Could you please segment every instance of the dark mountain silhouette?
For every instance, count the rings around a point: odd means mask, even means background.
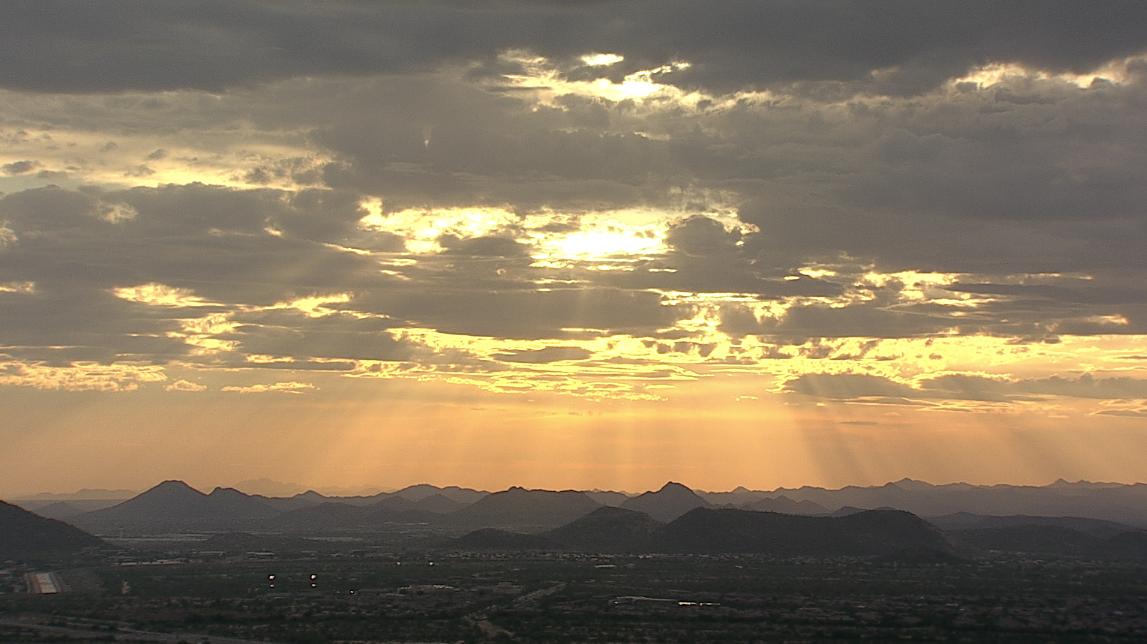
[[[739,507],[771,496],[770,492],[749,490],[743,486],[739,486],[733,490],[728,492],[707,492],[695,490],[696,493],[715,507]]]
[[[249,496],[233,488],[215,488],[207,497],[210,513],[217,516],[240,518],[265,518],[274,516],[280,512],[269,506],[260,499],[255,497]]]
[[[71,499],[47,500],[20,500],[12,501],[13,504],[31,512],[46,516],[43,512],[45,508],[62,504],[70,507],[81,513],[110,507],[122,502],[130,497],[115,499]],[[62,518],[54,516],[51,518]]]
[[[951,544],[941,531],[913,514],[895,510],[873,510],[842,517],[812,517],[729,509],[717,510],[698,508],[669,523],[653,541],[653,548],[667,552],[694,553],[758,553],[782,556],[850,556],[889,555],[904,548],[925,547],[951,553]]]
[[[375,509],[385,509],[395,511],[403,511],[417,508],[418,504],[413,501],[397,495],[387,495],[371,505],[366,506]]]
[[[1045,487],[1008,485],[979,486],[962,483],[935,485],[910,479],[903,479],[894,483],[871,487],[849,486],[835,490],[807,486],[795,489],[779,488],[765,494],[771,498],[783,495],[795,501],[810,500],[832,511],[847,505],[860,508],[893,507],[927,517],[943,516],[961,512],[999,516],[1021,515],[1042,516],[1069,516],[1107,520],[1147,528],[1147,484],[1139,483],[1129,485],[1081,481],[1073,483],[1061,480]]]
[[[1098,537],[1107,537],[1138,530],[1135,527],[1115,522],[1081,517],[1048,517],[1021,515],[1001,516],[992,516],[967,513],[956,513],[949,515],[930,518],[929,522],[944,530],[959,530],[989,528],[998,528],[1030,525],[1055,526],[1071,529]]]
[[[97,537],[64,522],[39,516],[17,506],[0,501],[0,561],[45,555],[78,553],[84,548],[106,546],[107,544]]]
[[[483,528],[471,532],[449,542],[447,547],[452,549],[471,550],[550,550],[558,548],[557,544],[543,535],[517,533],[493,528]]]
[[[518,487],[493,494],[459,487],[411,486],[398,492],[354,497],[329,497],[310,491],[287,498],[256,497],[230,488],[218,488],[206,495],[178,481],[167,481],[135,497],[109,507],[95,508],[109,500],[35,501],[44,512],[98,534],[148,534],[191,531],[216,532],[265,528],[277,531],[352,530],[385,531],[396,525],[422,523],[430,528],[456,532],[488,527],[540,533],[566,524],[603,506],[594,496],[628,510],[643,512],[658,521],[669,522],[696,508],[711,508],[713,502],[727,508],[797,515],[842,517],[871,508],[895,508],[933,517],[942,529],[972,529],[1032,525],[1057,526],[1104,538],[1147,526],[1147,486],[1060,481],[1045,487],[1015,486],[934,485],[906,479],[876,487],[848,487],[835,490],[808,487],[764,492],[739,488],[727,493],[699,493],[672,481],[658,490],[632,498],[617,492],[526,490]],[[302,512],[329,503],[360,508],[362,512],[328,509]],[[1024,508],[1011,514],[986,511],[993,508]]]
[[[626,509],[644,513],[659,521],[666,522],[674,520],[692,509],[702,507],[711,507],[711,504],[700,497],[689,488],[681,484],[673,482],[668,482],[659,490],[655,492],[647,492],[624,501],[619,507]]]
[[[379,502],[394,496],[388,493],[379,493],[374,495],[342,496],[337,496],[323,497],[323,502],[331,502],[362,507],[366,507],[375,505]]]
[[[269,497],[258,495],[253,495],[253,497],[259,500],[264,504],[270,507],[283,512],[314,506],[328,501],[328,498],[317,492],[311,490],[289,497]]]
[[[522,531],[541,531],[563,525],[602,506],[581,492],[571,491],[526,490],[520,487],[513,487],[508,490],[487,495],[474,503],[444,516],[452,524],[464,526],[483,527],[515,528]]]
[[[556,543],[572,549],[590,552],[637,552],[642,550],[653,536],[664,528],[664,524],[655,520],[645,513],[609,506],[604,506],[565,525],[548,532],[543,535]]]
[[[426,511],[438,514],[446,514],[460,509],[468,504],[461,503],[441,494],[435,494],[424,498],[416,502],[414,509]]]
[[[35,513],[43,517],[61,520],[66,520],[83,513],[84,511],[67,502],[60,501],[49,504],[36,510]]]
[[[415,502],[396,495],[390,495],[367,507],[378,509],[384,509],[396,512],[421,511],[444,514],[458,510],[466,505],[452,500],[441,494],[433,494]]]
[[[279,511],[257,499],[230,488],[217,488],[210,494],[204,494],[179,481],[166,481],[139,495],[112,507],[81,514],[72,519],[74,524],[97,533],[109,533],[121,530],[140,531],[222,530],[235,528],[277,515]]]
[[[827,509],[811,501],[805,500],[797,502],[783,495],[776,498],[765,498],[739,506],[743,509],[798,515],[825,515],[830,513]]]
[[[443,488],[426,484],[419,484],[406,487],[392,494],[414,502],[418,502],[433,495],[441,495],[462,505],[469,505],[488,495],[488,492],[481,491],[455,486],[450,486]]]
[[[1010,526],[949,531],[950,535],[959,542],[985,553],[1023,554],[1045,556],[1111,557],[1147,557],[1147,533],[1137,530],[1104,537],[1058,525],[1027,524]]]
[[[610,491],[596,490],[586,491],[585,494],[600,504],[610,506],[617,507],[627,500],[631,498],[631,496],[621,492]]]
[[[792,557],[878,556],[895,557],[918,563],[953,560],[953,543],[944,533],[915,515],[897,510],[866,511],[845,517],[812,517],[743,510],[696,508],[668,524],[661,524],[643,513],[605,506],[558,528],[538,535],[529,535],[501,530],[478,530],[451,542],[447,547],[469,549],[566,549],[590,552],[655,552],[701,554],[752,553]]]
[[[117,503],[137,495],[137,491],[122,489],[113,490],[84,488],[74,493],[40,493],[11,501],[15,504],[26,508],[24,502],[50,502],[63,501],[110,501]]]

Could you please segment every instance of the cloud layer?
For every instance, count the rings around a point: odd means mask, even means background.
[[[215,390],[320,395],[306,374],[364,378],[440,379],[500,392],[545,390],[599,398],[663,398],[662,382],[704,380],[723,370],[756,380],[769,396],[847,401],[898,400],[926,407],[947,400],[1020,405],[1049,397],[1129,402],[1147,398],[1126,343],[1147,334],[1147,270],[1142,251],[1147,213],[1147,40],[1142,2],[692,2],[260,2],[70,3],[6,2],[0,16],[0,350],[4,384],[69,389],[165,388],[182,394],[210,389],[184,375],[211,374]],[[237,372],[266,374],[262,384],[224,382]]]

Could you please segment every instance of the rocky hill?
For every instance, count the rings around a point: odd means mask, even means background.
[[[101,539],[62,521],[42,517],[27,511],[17,506],[0,501],[0,561],[11,559],[19,559],[29,556],[79,553],[83,548],[107,546]]]

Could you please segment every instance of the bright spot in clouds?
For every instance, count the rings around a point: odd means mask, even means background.
[[[194,295],[193,291],[189,289],[176,288],[157,283],[150,283],[132,287],[121,287],[113,290],[116,296],[129,301],[155,306],[188,307],[211,306],[202,298]]]
[[[585,261],[615,259],[622,260],[634,260],[666,251],[664,243],[665,226],[658,224],[630,224],[611,218],[607,215],[588,215],[580,219],[581,230],[564,234],[540,235],[536,237],[537,249],[534,254],[535,259],[552,261]]]
[[[624,61],[624,57],[616,54],[588,54],[580,57],[580,59],[586,66],[609,66]]]
[[[372,203],[363,206],[370,213],[360,220],[360,225],[367,230],[392,233],[404,237],[406,249],[412,253],[421,254],[442,252],[443,248],[439,242],[443,235],[452,235],[462,239],[491,236],[514,238],[533,247],[532,257],[546,261],[586,261],[610,259],[632,260],[666,251],[664,240],[667,223],[673,216],[663,212],[659,217],[646,212],[589,213],[580,215],[569,215],[547,212],[519,216],[501,209],[454,209],[408,210],[385,214]]]

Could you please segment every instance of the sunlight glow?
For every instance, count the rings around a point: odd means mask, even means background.
[[[1039,70],[1033,70],[1016,63],[992,63],[974,68],[965,75],[951,80],[949,86],[958,87],[966,83],[972,83],[981,89],[1013,82],[1036,81],[1050,81],[1070,84],[1083,89],[1091,87],[1098,81],[1105,81],[1112,84],[1119,85],[1128,82],[1131,75],[1133,66],[1142,64],[1147,60],[1146,56],[1135,56],[1111,61],[1088,73],[1080,74],[1068,73],[1052,74]]]
[[[351,301],[351,293],[340,293],[324,296],[315,295],[273,305],[266,310],[297,309],[312,318],[317,318],[340,313],[340,311],[327,308],[328,304],[343,304]]]
[[[261,393],[269,393],[274,392],[292,394],[303,394],[308,390],[312,390],[316,389],[315,385],[308,383],[290,381],[292,382],[279,382],[268,385],[260,384],[249,386],[224,386],[219,390],[224,392],[244,394]]]
[[[31,294],[36,292],[35,282],[29,281],[24,281],[22,282],[12,282],[0,283],[0,292],[24,294]]]
[[[672,85],[661,84],[656,81],[656,76],[689,68],[691,63],[683,61],[674,61],[653,69],[641,70],[628,74],[618,84],[607,78],[573,81],[566,78],[566,72],[548,59],[522,50],[509,50],[500,55],[501,59],[522,69],[523,73],[506,75],[498,82],[523,90],[534,90],[543,104],[552,105],[555,97],[569,94],[598,98],[616,102],[627,100],[639,101],[655,97],[667,100],[697,103],[700,99],[698,95],[690,101],[690,94]],[[608,66],[624,60],[621,56],[610,54],[588,54],[580,59],[586,66]]]
[[[580,59],[586,66],[609,66],[624,61],[624,57],[617,54],[599,54],[595,53],[581,56]]]
[[[369,199],[359,205],[369,213],[359,221],[359,226],[365,230],[379,232],[388,232],[405,238],[407,251],[416,254],[432,254],[444,251],[438,240],[445,235],[453,235],[463,239],[503,234],[512,235],[522,223],[517,215],[503,209],[487,208],[410,209],[389,213],[383,213],[380,199]]]
[[[155,365],[142,365],[122,362],[110,365],[85,362],[78,362],[66,367],[8,361],[0,361],[0,386],[13,385],[45,390],[121,392],[138,390],[141,383],[156,383],[167,380],[162,367]]]
[[[129,301],[154,306],[185,307],[192,307],[213,306],[213,304],[194,294],[192,290],[172,287],[158,283],[148,283],[133,287],[122,287],[113,289],[113,293],[118,297]]]
[[[565,235],[557,235],[539,242],[534,258],[542,260],[559,258],[569,260],[635,259],[644,256],[665,252],[663,232],[652,226],[630,226],[614,221],[599,221],[591,223],[588,229]]]

